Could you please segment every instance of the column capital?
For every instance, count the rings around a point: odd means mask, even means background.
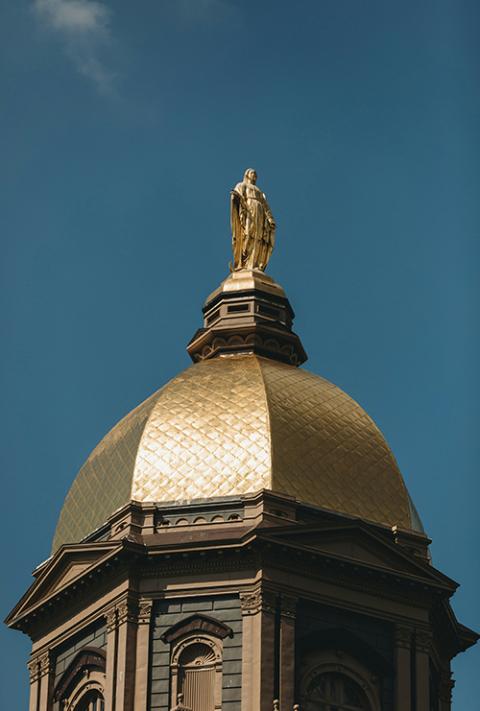
[[[104,614],[108,633],[113,631],[126,622],[137,622],[139,617],[139,608],[136,603],[128,599],[124,599],[112,605]]]
[[[127,622],[137,622],[137,608],[130,600],[126,599],[120,602],[119,602],[116,608],[117,610],[117,622],[118,626],[119,626]]]
[[[51,660],[51,656],[48,650],[39,656],[39,670],[40,676],[44,676],[49,674],[51,665],[50,664]]]
[[[150,624],[153,605],[153,600],[140,600],[138,607],[138,624]]]
[[[108,609],[105,613],[105,618],[106,622],[107,632],[111,632],[115,630],[118,625],[117,607],[114,605]]]
[[[298,598],[293,596],[285,595],[282,594],[280,598],[280,612],[281,616],[293,619],[297,618],[296,617],[296,613]]]
[[[43,651],[45,652],[38,653],[31,657],[27,665],[29,671],[30,683],[37,681],[42,677],[49,674],[51,669],[51,659],[50,650]]]
[[[260,612],[275,613],[276,609],[276,594],[271,591],[269,591],[259,587],[253,590],[240,593],[240,599],[242,615],[251,615]]]
[[[27,666],[29,672],[30,684],[35,683],[40,677],[40,672],[39,657],[35,656],[28,661]]]
[[[394,638],[396,647],[400,647],[409,649],[411,646],[413,633],[413,629],[411,626],[398,624],[395,627],[395,633]]]
[[[428,630],[417,629],[415,632],[415,640],[416,648],[419,652],[428,653],[430,652],[432,644],[432,633]]]

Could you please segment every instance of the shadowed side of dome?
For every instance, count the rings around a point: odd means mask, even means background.
[[[114,511],[131,500],[145,502],[190,501],[200,498],[243,494],[271,487],[271,461],[270,432],[263,379],[257,357],[244,356],[222,358],[201,362],[183,371],[117,424],[95,449],[79,472],[65,500],[53,542],[53,551],[63,543],[79,541],[103,524]]]
[[[132,475],[139,444],[145,424],[159,394],[160,389],[127,415],[106,435],[92,452],[78,473],[66,497],[57,525],[52,545],[52,553],[63,543],[78,542],[105,522],[108,517],[118,508],[130,500]]]
[[[273,361],[262,360],[261,366],[268,400],[272,435],[272,488],[326,508],[385,524],[413,528],[409,504],[409,496],[394,457],[381,432],[361,406],[339,388],[323,378],[302,369],[287,367]]]

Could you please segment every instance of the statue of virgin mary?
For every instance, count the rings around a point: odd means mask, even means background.
[[[245,171],[243,181],[237,184],[231,192],[231,217],[233,260],[232,271],[244,269],[265,271],[274,246],[275,236],[275,222],[265,195],[256,185],[257,177],[256,171],[250,168]]]

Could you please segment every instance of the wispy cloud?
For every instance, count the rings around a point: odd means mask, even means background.
[[[33,9],[36,16],[43,26],[56,34],[63,42],[66,52],[78,71],[84,76],[92,81],[101,92],[111,92],[113,88],[114,74],[106,65],[102,58],[102,54],[107,46],[111,43],[111,31],[110,27],[111,11],[105,4],[96,0],[33,0]]]

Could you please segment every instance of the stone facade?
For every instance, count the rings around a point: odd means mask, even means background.
[[[290,498],[265,491],[257,494],[200,503],[186,516],[186,505],[126,505],[84,543],[64,546],[37,571],[34,584],[8,618],[8,624],[31,635],[33,646],[31,662],[31,711],[56,711],[91,707],[78,705],[83,698],[101,701],[109,711],[167,711],[174,709],[242,711],[284,711],[300,704],[300,708],[313,709],[318,693],[347,694],[356,698],[360,711],[449,711],[451,691],[450,659],[476,641],[477,635],[456,622],[448,602],[457,585],[433,567],[428,560],[428,540],[423,534],[401,531],[299,503]]]

